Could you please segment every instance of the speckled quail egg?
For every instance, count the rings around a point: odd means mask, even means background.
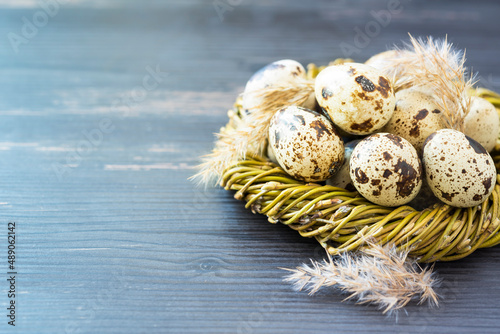
[[[374,55],[365,62],[365,64],[371,66],[376,69],[381,70],[383,70],[390,66],[394,61],[396,59],[403,56],[408,51],[404,50],[388,50]]]
[[[361,140],[353,140],[346,143],[344,149],[344,161],[341,167],[337,173],[327,180],[325,184],[337,187],[343,188],[350,191],[354,191],[355,189],[350,176],[350,172],[349,168],[350,162],[350,158],[355,147]]]
[[[398,80],[405,81],[407,78],[410,82],[407,83],[399,86],[397,90],[412,88],[423,91],[423,92],[428,94],[433,95],[434,89],[430,83],[425,85],[412,86],[411,83],[411,78],[405,77],[406,69],[403,65],[398,65],[397,63],[398,59],[403,58],[413,52],[406,50],[388,50],[375,55],[368,59],[365,64],[373,67],[381,71],[389,76],[391,76],[394,72],[398,73]]]
[[[387,125],[381,130],[383,131],[398,135],[409,141],[416,149],[419,154],[421,152],[425,139],[431,134],[443,128],[442,114],[434,99],[430,96],[420,91],[412,89],[406,89],[396,93],[396,104],[394,113]]]
[[[280,85],[293,85],[300,80],[306,80],[306,71],[300,63],[294,60],[284,59],[269,64],[257,71],[249,80],[246,85],[243,95],[242,104],[242,108],[248,113],[260,106],[263,102],[262,93],[264,89]],[[314,94],[311,94],[308,100],[302,105],[307,108],[314,109],[316,102]]]
[[[357,145],[352,153],[350,164],[350,176],[355,187],[361,195],[373,203],[385,206],[399,206],[407,203],[416,197],[422,186],[422,165],[415,149],[408,141],[399,136],[387,133],[377,133],[365,138]]]
[[[342,166],[344,155],[344,147],[343,142],[333,125],[326,117],[314,111],[296,106],[290,106],[277,111],[271,119],[269,131],[269,139],[279,165],[290,175],[297,180],[309,182],[317,182],[326,180],[334,174]]]
[[[478,142],[458,131],[450,129],[442,129],[430,135],[424,144],[422,157],[425,168],[426,180],[433,193],[443,202],[456,207],[471,207],[479,204],[486,200],[494,188],[496,180],[496,171],[493,160],[487,151]]]
[[[413,91],[418,91],[430,96],[431,97],[437,99],[441,98],[441,97],[436,95],[437,90],[436,89],[432,84],[428,83],[426,84],[424,84],[407,87],[403,88],[404,90],[409,89],[410,89]]]
[[[464,133],[478,142],[489,152],[492,151],[495,146],[499,131],[499,116],[493,104],[483,98],[473,96],[470,110],[464,121],[465,129]]]
[[[368,65],[356,63],[348,63],[328,67],[317,75],[315,86],[315,92],[318,103],[329,115],[332,121],[339,127],[349,133],[363,135],[372,133],[382,128],[390,119],[393,113],[395,105],[395,98],[393,89],[388,79],[379,71]]]
[[[273,146],[269,140],[268,143],[266,150],[266,154],[268,159],[272,162],[276,164],[279,164],[276,158],[276,156],[274,152]]]

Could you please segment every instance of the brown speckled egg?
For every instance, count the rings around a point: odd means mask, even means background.
[[[377,133],[364,139],[357,145],[352,153],[350,164],[350,176],[355,187],[362,196],[374,203],[385,206],[399,206],[407,203],[416,197],[422,185],[422,166],[415,148],[407,141],[403,138],[399,136],[387,133]]]
[[[434,99],[430,96],[420,91],[412,89],[406,89],[396,93],[396,105],[394,113],[390,121],[382,130],[383,131],[398,135],[409,141],[417,150],[420,153],[422,149],[425,139],[431,134],[445,127],[442,121],[442,114]]]
[[[350,158],[355,147],[361,140],[353,140],[343,145],[345,146],[344,151],[344,161],[341,167],[337,173],[327,180],[325,184],[337,187],[343,188],[349,191],[354,191],[355,189],[350,176],[350,171],[349,167],[350,163]]]
[[[458,131],[450,129],[442,129],[429,136],[424,145],[423,152],[423,160],[427,181],[433,193],[443,202],[456,207],[471,207],[479,204],[486,200],[494,188],[496,180],[496,171],[493,160],[487,151],[476,141]]]
[[[324,116],[315,111],[291,105],[276,112],[270,122],[269,139],[274,151],[276,159],[281,167],[294,178],[301,181],[312,182],[324,181],[333,175],[341,167],[344,156],[344,146],[341,138],[336,131],[332,123]]]
[[[432,84],[428,83],[424,85],[413,86],[405,88],[403,89],[409,89],[413,91],[418,91],[431,97],[435,99],[439,99],[442,97],[437,95],[439,91],[432,85]]]
[[[351,134],[366,135],[381,129],[390,119],[393,113],[395,105],[395,98],[393,89],[388,79],[379,71],[368,65],[356,63],[348,63],[328,67],[317,75],[315,86],[315,92],[318,103],[329,115],[332,120],[338,127]]]
[[[306,71],[300,63],[294,60],[284,59],[269,64],[259,70],[251,77],[247,83],[243,94],[242,105],[243,109],[248,113],[259,106],[263,103],[263,99],[261,95],[264,89],[274,86],[281,85],[294,85],[299,79],[306,80]],[[303,107],[314,109],[316,101],[313,93],[310,97],[304,104]]]
[[[383,70],[390,66],[396,59],[406,55],[404,54],[410,51],[402,50],[388,50],[374,55],[365,62],[365,64],[373,67],[379,70]]]
[[[471,108],[468,114],[464,119],[465,129],[464,133],[478,142],[489,152],[492,151],[495,146],[499,131],[499,116],[493,104],[483,98],[473,96],[472,98]]]
[[[273,146],[269,140],[268,143],[266,150],[266,154],[268,159],[272,162],[276,164],[279,164],[276,158],[274,151]]]

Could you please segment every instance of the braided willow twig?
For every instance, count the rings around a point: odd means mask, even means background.
[[[222,186],[227,190],[236,190],[235,198],[246,201],[245,208],[250,208],[252,212],[266,215],[271,223],[282,223],[297,231],[304,237],[314,237],[332,255],[355,250],[362,247],[368,238],[380,244],[394,244],[399,250],[410,249],[410,255],[418,258],[419,262],[450,261],[464,258],[479,248],[491,247],[500,243],[500,174],[497,174],[497,182],[491,195],[482,205],[471,208],[456,208],[439,202],[421,211],[416,210],[409,206],[390,208],[373,204],[362,197],[356,192],[350,192],[344,189],[326,185],[300,182],[290,177],[283,169],[263,157],[253,156],[235,163],[223,172]],[[484,89],[477,89],[474,94],[486,98],[500,109],[500,95]],[[498,172],[500,168],[500,150],[498,146],[492,154]],[[238,113],[230,110],[230,121],[226,127],[232,128],[237,121]]]

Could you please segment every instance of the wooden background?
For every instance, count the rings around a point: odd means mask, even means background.
[[[467,49],[469,65],[480,73],[483,85],[500,91],[500,3],[495,1],[400,1],[400,12],[391,15],[386,25],[375,24],[374,12],[387,11],[391,1],[180,0],[172,1],[67,1],[44,17],[36,0],[0,0],[0,304],[0,333],[372,333],[498,332],[500,321],[500,248],[481,250],[459,262],[435,264],[442,281],[442,306],[435,310],[413,304],[396,318],[383,316],[375,307],[353,305],[331,288],[312,296],[295,292],[282,279],[284,272],[277,267],[294,267],[311,258],[322,259],[323,253],[313,240],[306,240],[284,226],[274,225],[244,209],[243,204],[221,189],[198,189],[186,179],[193,174],[199,156],[210,151],[214,134],[226,121],[226,112],[253,72],[268,63],[285,58],[322,64],[344,55],[341,45],[359,46],[351,56],[361,62],[412,34],[446,36],[459,47]],[[17,316],[15,329],[7,325],[6,238],[8,220],[17,222]],[[361,42],[357,34],[371,27],[371,37]],[[226,4],[225,11],[220,17],[213,4]]]

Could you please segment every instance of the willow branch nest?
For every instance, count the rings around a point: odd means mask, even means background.
[[[236,191],[235,198],[246,202],[245,207],[256,213],[267,216],[269,222],[285,224],[300,233],[303,237],[314,238],[332,255],[336,255],[366,247],[365,241],[369,238],[378,244],[395,246],[397,250],[406,251],[420,262],[449,261],[464,258],[480,248],[492,247],[500,243],[500,177],[498,173],[500,166],[500,151],[498,146],[492,153],[497,171],[497,178],[494,190],[487,200],[479,206],[468,208],[457,208],[438,202],[422,210],[417,210],[410,206],[391,208],[376,205],[368,201],[356,192],[323,184],[305,183],[294,179],[281,168],[262,155],[247,153],[246,157],[232,163],[223,171],[221,185],[227,190]],[[229,121],[222,133],[233,132],[241,121],[241,112],[240,107],[237,102],[234,109],[229,111]],[[482,97],[493,103],[498,109],[500,105],[500,95],[479,87],[472,94]]]

